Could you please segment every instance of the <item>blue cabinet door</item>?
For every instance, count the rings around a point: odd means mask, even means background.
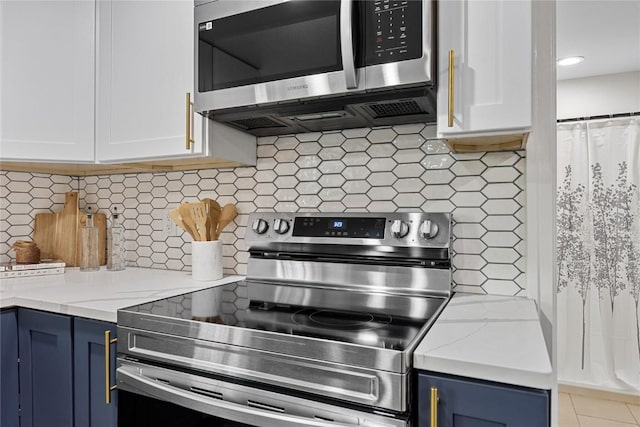
[[[550,412],[548,391],[544,390],[531,389],[435,373],[418,373],[418,426],[423,427],[430,427],[431,406],[430,399],[432,386],[436,388],[438,393],[437,414],[437,427],[549,427],[549,416]]]
[[[1,352],[0,365],[0,426],[5,427],[18,427],[19,401],[18,357],[18,340],[17,317],[16,309],[2,311],[0,315],[0,348]]]
[[[72,322],[70,317],[19,308],[18,313],[18,321],[20,362],[19,373],[20,385],[21,427],[73,427],[73,382],[72,359]]]
[[[117,427],[117,391],[111,391],[111,402],[106,404],[105,377],[105,331],[111,331],[111,337],[115,339],[116,329],[116,324],[79,318],[74,318],[74,347],[75,423],[76,427]],[[110,380],[109,385],[115,384],[115,346],[112,345],[110,353],[110,364],[109,368]]]

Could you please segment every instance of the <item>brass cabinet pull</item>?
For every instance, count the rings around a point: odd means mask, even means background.
[[[449,61],[448,84],[448,127],[453,127],[454,117],[454,50],[449,50]]]
[[[110,385],[111,370],[110,369],[110,346],[117,342],[117,338],[111,339],[111,331],[106,330],[104,335],[105,353],[105,402],[107,405],[111,403],[111,392],[116,389],[116,385]]]
[[[193,112],[193,102],[191,102],[191,97],[189,91],[186,94],[186,109],[185,107],[186,115],[186,121],[185,142],[186,150],[191,150],[191,144],[195,143],[195,142],[192,136]]]
[[[437,419],[438,409],[437,407],[439,398],[438,395],[438,389],[435,387],[431,387],[431,398],[430,427],[437,427],[438,423]]]

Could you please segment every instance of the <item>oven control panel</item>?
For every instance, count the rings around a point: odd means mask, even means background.
[[[378,218],[370,218],[337,216],[335,217],[299,217],[294,219],[293,236],[311,237],[350,238],[371,238],[380,239],[384,238],[384,234],[386,222],[386,218],[382,217]]]
[[[398,212],[391,213],[255,213],[250,216],[245,238],[248,246],[262,247],[277,243],[305,243],[404,246],[448,248],[450,243],[451,213]]]

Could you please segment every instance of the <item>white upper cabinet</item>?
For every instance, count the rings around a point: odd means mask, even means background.
[[[95,3],[91,1],[4,1],[0,2],[0,89],[0,159],[4,161],[14,160],[56,162],[94,162],[94,139]]]
[[[189,124],[193,130],[195,142],[187,149],[187,93],[192,93],[194,76],[193,43],[193,1],[119,1],[98,1],[97,140],[97,161],[106,162],[157,159],[204,155],[202,117],[189,113]]]
[[[439,2],[439,27],[438,132],[444,137],[462,137],[486,134],[498,134],[527,132],[531,129],[532,87],[531,2],[524,0],[513,1],[505,0],[449,0]],[[453,95],[449,90],[450,72],[453,72]],[[453,51],[453,68],[450,69],[449,53]],[[450,117],[450,101],[453,109]]]

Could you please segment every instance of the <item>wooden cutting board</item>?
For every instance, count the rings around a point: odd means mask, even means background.
[[[65,197],[65,203],[62,211],[54,213],[39,213],[35,215],[34,233],[33,240],[41,250],[41,258],[61,259],[69,266],[79,266],[81,257],[80,229],[86,224],[86,214],[78,210],[78,192],[66,192]],[[94,224],[98,229],[98,245],[100,265],[106,265],[106,216],[102,213],[95,213],[94,218]]]

